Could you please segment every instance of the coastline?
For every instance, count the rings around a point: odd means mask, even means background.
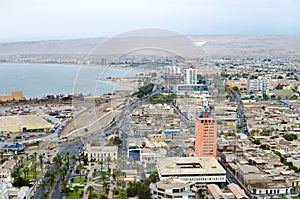
[[[96,96],[110,93],[116,90],[131,90],[137,86],[126,80],[122,81],[111,81],[107,78],[125,79],[129,77],[135,78],[137,74],[146,72],[143,70],[136,70],[132,68],[114,66],[102,68],[101,70],[105,70],[108,72],[103,75],[105,77],[97,78],[97,75],[91,78],[95,78],[93,82],[89,81],[90,76],[87,76],[95,74],[93,69],[102,67],[99,65],[89,65],[49,63],[25,63],[3,62],[0,63],[2,74],[0,84],[4,86],[0,90],[0,95],[10,94],[13,91],[22,91],[24,96],[26,99],[35,98],[41,99],[48,95],[52,96],[56,95],[73,95],[77,93],[83,93],[85,96],[91,93]],[[83,76],[82,78],[84,87],[80,87],[81,89],[74,88],[78,74],[80,73],[80,67],[87,68],[91,68],[91,70],[82,72]],[[100,85],[99,80],[109,84],[107,85]],[[96,85],[97,90],[90,90]],[[37,73],[42,74],[41,76],[36,76]],[[15,79],[15,78],[19,76],[23,77]],[[123,75],[123,77],[117,77]]]

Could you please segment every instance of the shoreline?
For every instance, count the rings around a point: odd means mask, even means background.
[[[110,68],[122,70],[137,71],[136,73],[141,72],[146,73],[150,72],[145,69],[141,68],[133,67],[127,66],[129,67],[123,67],[114,65],[110,65],[90,64],[85,64],[67,63],[56,63],[38,62],[10,62],[12,61],[6,62],[1,62],[0,60],[0,65],[3,64],[9,64],[16,65],[14,64],[27,65],[35,65],[39,64],[44,65],[54,65],[58,66],[60,65],[71,66],[84,67],[97,68],[102,66],[106,66],[103,68],[106,69]]]
[[[99,68],[99,70],[104,70],[109,72],[107,77],[101,77],[95,78],[95,85],[99,80],[109,84],[111,84],[104,87],[110,88],[102,91],[97,89],[97,92],[92,92],[93,95],[98,96],[104,95],[113,92],[117,90],[131,90],[137,87],[136,83],[129,82],[131,78],[137,78],[138,74],[143,73],[148,73],[149,71],[145,69],[141,69],[129,67],[124,67],[112,65],[111,66],[97,65],[92,64],[92,65],[67,64],[65,63],[62,64],[58,63],[29,63],[7,62],[2,62],[0,65],[4,71],[11,67],[24,68],[24,70],[28,70],[25,68],[32,66],[37,69],[41,67],[43,71],[43,67],[47,69],[48,68],[52,71],[51,67],[61,68],[59,66],[66,67],[74,68],[75,72],[74,72],[77,76],[81,69],[88,68]],[[66,89],[54,89],[50,88],[49,91],[51,92],[45,92],[37,90],[34,92],[30,91],[28,94],[28,89],[21,86],[11,86],[8,88],[3,90],[3,91],[0,95],[10,95],[14,91],[22,91],[24,96],[26,100],[33,99],[43,99],[47,96],[68,96],[77,94],[82,93],[86,96],[90,96],[89,92],[81,91],[75,91],[70,87],[66,87]],[[74,84],[73,79],[67,84],[70,85]],[[113,76],[124,75],[123,77],[115,77]],[[62,90],[56,93],[55,90]],[[50,91],[53,90],[54,92]]]

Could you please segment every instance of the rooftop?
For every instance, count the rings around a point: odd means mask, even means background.
[[[193,185],[194,183],[190,181],[181,180],[179,179],[170,178],[168,179],[162,180],[156,183],[157,187],[165,189],[177,189],[184,188],[184,187]]]
[[[160,171],[161,175],[176,175],[180,174],[182,175],[187,174],[185,175],[196,174],[206,174],[219,173],[224,174],[226,173],[222,166],[221,166],[215,158],[211,157],[167,157],[165,158],[157,158],[157,164]]]

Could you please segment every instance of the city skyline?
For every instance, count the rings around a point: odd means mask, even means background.
[[[300,16],[296,9],[300,6],[300,2],[293,0],[283,1],[281,0],[273,1],[269,0],[259,1],[257,0],[249,2],[234,0],[219,1],[215,0],[210,1],[206,0],[197,1],[193,0],[186,1],[178,0],[173,1],[167,0],[160,1],[132,0],[124,2],[119,0],[107,1],[97,1],[91,0],[86,2],[80,1],[45,1],[41,2],[33,0],[24,1],[15,0],[0,2],[0,11],[1,15],[0,22],[3,31],[0,34],[0,42],[30,41],[41,40],[66,39],[72,39],[98,37],[110,37],[128,31],[141,28],[159,28],[172,30],[186,35],[209,34],[277,34],[300,35],[300,22],[297,20]]]

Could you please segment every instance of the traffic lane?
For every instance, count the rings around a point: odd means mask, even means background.
[[[64,157],[65,155],[68,151],[70,152],[70,156],[75,155],[77,156],[77,154],[79,151],[82,145],[82,141],[80,139],[78,140],[70,142],[68,145],[65,145],[67,143],[64,143],[64,147],[60,152],[61,157]],[[61,177],[59,176],[57,181],[54,183],[56,183],[52,191],[51,198],[52,199],[59,199],[63,198],[63,194],[61,193],[60,186]],[[66,176],[70,176],[70,173],[71,167],[70,167]]]

